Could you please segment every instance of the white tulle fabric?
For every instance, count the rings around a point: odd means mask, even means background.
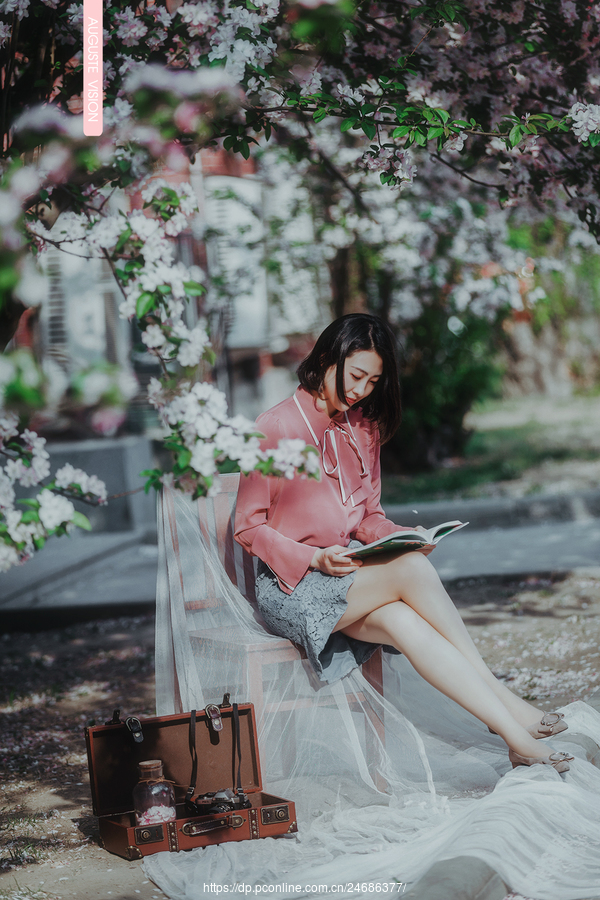
[[[546,765],[510,770],[505,744],[470,715],[426,684],[403,657],[384,655],[383,697],[357,671],[333,685],[318,684],[298,650],[267,633],[253,604],[251,578],[240,549],[230,539],[218,542],[210,505],[224,503],[225,497],[196,503],[167,489],[159,501],[159,563],[156,664],[158,714],[177,713],[218,701],[227,689],[237,701],[255,701],[259,718],[259,743],[265,789],[296,802],[299,832],[294,836],[225,844],[175,854],[163,853],[145,859],[144,871],[170,898],[189,900],[215,893],[214,884],[253,892],[261,885],[281,897],[304,897],[332,887],[338,896],[358,896],[355,889],[341,890],[337,887],[367,883],[366,893],[390,892],[394,880],[412,884],[437,860],[462,855],[478,857],[491,865],[516,892],[545,900],[579,900],[600,896],[600,771],[588,761],[600,743],[600,714],[581,701],[564,708],[569,730],[550,743],[577,755],[569,773],[562,776]],[[262,685],[256,681],[256,653],[262,668]],[[573,734],[587,735],[581,746],[570,741]],[[235,569],[238,590],[227,575]]]

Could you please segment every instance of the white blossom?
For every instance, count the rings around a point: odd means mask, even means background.
[[[19,556],[15,548],[1,540],[0,541],[0,572],[6,572],[13,566],[19,564]]]
[[[178,361],[183,367],[192,366],[196,366],[199,362],[209,342],[209,339],[205,329],[200,325],[196,325],[192,331],[188,331],[184,341],[181,345],[177,357]]]
[[[8,191],[0,191],[0,226],[4,226],[12,224],[20,217],[22,210],[18,198]]]
[[[99,402],[104,394],[110,390],[111,386],[111,379],[108,373],[100,371],[92,371],[84,375],[81,388],[83,401],[86,406],[94,406]]]
[[[114,248],[126,227],[126,223],[122,216],[104,216],[97,220],[94,224],[87,232],[86,237],[86,242],[90,248],[94,250],[97,255],[101,255],[103,249],[111,250]]]
[[[37,435],[38,434],[28,429],[25,429],[22,433],[21,437],[25,444],[27,449],[37,456],[48,459],[50,457],[45,449],[46,439]]]
[[[209,30],[216,27],[219,22],[217,5],[209,0],[204,0],[203,4],[185,4],[179,7],[176,12],[187,25],[189,34],[193,36],[202,36]]]
[[[4,441],[10,439],[18,434],[18,415],[12,412],[4,412],[0,417],[0,447]]]
[[[13,481],[5,474],[4,470],[0,467],[0,509],[10,509],[14,506],[15,498],[15,493],[13,487]]]
[[[176,236],[184,230],[187,226],[187,219],[182,211],[177,211],[165,222],[164,229],[166,234],[172,237]]]
[[[122,396],[125,401],[128,401],[137,395],[140,387],[139,383],[134,373],[129,369],[121,369],[117,375],[117,385]]]
[[[5,512],[4,517],[8,532],[11,539],[16,543],[29,542],[30,534],[26,525],[21,524],[22,514],[20,510],[10,509]]]
[[[18,20],[21,20],[28,15],[30,0],[0,0],[0,14],[7,15],[14,12],[16,15]]]
[[[95,495],[101,504],[105,503],[107,499],[107,491],[105,483],[95,475],[90,475],[80,469],[74,467],[69,462],[55,473],[55,482],[56,486],[62,489],[68,489],[75,485],[79,485],[83,495]]]
[[[155,324],[150,324],[142,334],[142,341],[149,349],[158,349],[163,347],[166,342],[166,338],[160,326]]]
[[[577,102],[571,108],[568,114],[573,121],[572,131],[577,135],[579,142],[587,140],[591,133],[596,133],[600,132],[600,105],[588,104]]]
[[[333,93],[340,99],[352,100],[356,103],[360,104],[365,102],[365,96],[359,91],[350,87],[350,86],[338,83],[334,89]]]
[[[193,448],[190,465],[194,470],[204,477],[209,477],[217,471],[214,454],[215,445],[207,442],[198,441]]]
[[[133,233],[143,240],[146,241],[160,231],[161,227],[158,220],[146,215],[141,211],[137,210],[129,215],[128,220],[130,226]]]
[[[285,478],[292,479],[295,474],[295,469],[303,465],[305,461],[303,451],[306,445],[302,439],[279,439],[278,447],[270,451],[276,469],[280,471]]]
[[[75,510],[72,502],[63,496],[56,494],[49,490],[45,489],[38,494],[36,498],[40,502],[39,514],[39,518],[48,533],[59,526],[71,521]]]
[[[455,135],[445,142],[444,146],[444,150],[446,151],[453,152],[451,151],[457,152],[461,151],[464,147],[465,142],[466,138],[464,134],[460,133]]]
[[[71,25],[82,30],[83,28],[83,20],[84,12],[82,3],[73,3],[68,7],[67,12],[68,18]]]
[[[148,399],[155,408],[158,408],[164,405],[165,399],[162,384],[157,378],[153,377],[150,380],[147,390]]]

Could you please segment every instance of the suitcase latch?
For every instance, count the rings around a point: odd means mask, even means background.
[[[163,841],[164,837],[163,824],[151,826],[139,826],[135,828],[135,836],[136,844],[143,844]]]
[[[274,807],[261,808],[261,821],[263,825],[275,824],[281,822],[289,821],[289,809],[288,804]]]

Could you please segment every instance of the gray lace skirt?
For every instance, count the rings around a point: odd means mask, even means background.
[[[331,632],[347,608],[346,594],[354,580],[355,572],[339,577],[327,575],[317,570],[309,571],[290,594],[286,594],[279,586],[276,577],[264,562],[259,559],[256,583],[257,604],[269,630],[302,646],[314,670],[323,682],[332,683],[343,677],[368,660],[377,649],[379,645],[351,638],[340,632]],[[351,542],[356,546],[360,546],[359,542]]]

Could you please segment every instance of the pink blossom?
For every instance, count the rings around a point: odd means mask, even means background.
[[[124,45],[129,47],[139,43],[142,38],[148,33],[148,26],[142,21],[141,17],[135,15],[134,11],[130,8],[126,8],[123,12],[117,13],[114,17],[114,21],[118,23],[117,36],[122,40]]]
[[[120,407],[105,407],[94,412],[91,418],[90,423],[94,431],[105,436],[113,436],[126,419],[126,410]]]

